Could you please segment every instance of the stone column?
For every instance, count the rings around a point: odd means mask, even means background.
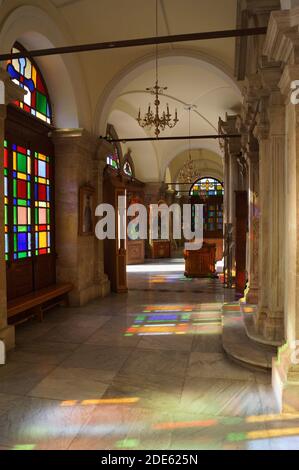
[[[270,59],[280,62],[280,67],[283,72],[279,85],[285,100],[285,115],[286,139],[284,165],[286,190],[286,199],[283,208],[276,206],[276,210],[285,210],[284,240],[284,251],[282,255],[285,259],[284,284],[285,293],[284,300],[284,309],[285,315],[284,322],[286,343],[279,350],[278,359],[273,361],[272,374],[272,384],[282,412],[299,412],[299,278],[299,194],[298,190],[299,184],[299,109],[295,102],[291,102],[292,82],[299,80],[299,52],[298,47],[299,7],[288,10],[277,12],[270,19],[264,49],[264,55]],[[277,155],[276,164],[279,170],[280,163],[278,159],[283,143],[281,136],[276,136],[274,143]],[[298,98],[298,88],[295,94]]]
[[[269,121],[266,112],[268,105],[268,101],[266,97],[262,97],[260,105],[260,110],[257,125],[255,129],[255,135],[259,141],[259,204],[260,210],[258,264],[259,262],[259,300],[256,321],[257,331],[262,333],[263,329],[263,322],[268,315],[269,307],[269,297],[271,293],[270,282],[270,274],[269,263],[264,261],[270,259],[270,241],[271,201],[270,194],[271,182],[270,161],[269,157],[270,151],[269,128]]]
[[[55,147],[55,191],[56,225],[57,281],[69,282],[73,283],[74,288],[70,295],[70,305],[80,306],[95,298],[100,297],[109,291],[109,284],[103,273],[103,265],[99,259],[100,255],[102,260],[104,256],[99,254],[98,245],[95,235],[83,236],[79,234],[79,191],[80,187],[88,184],[95,189],[95,203],[100,193],[99,180],[103,177],[98,172],[95,178],[95,159],[97,147],[97,139],[82,129],[73,130],[58,130],[53,133],[53,140]]]
[[[249,201],[249,228],[248,251],[249,256],[248,263],[248,287],[245,298],[247,303],[252,304],[257,304],[259,296],[259,266],[258,262],[259,242],[259,220],[260,214],[258,201],[259,195],[259,153],[258,142],[252,136],[247,150],[249,186],[249,195],[248,193]]]
[[[106,166],[106,159],[107,155],[113,151],[111,144],[104,140],[100,140],[99,144],[97,149],[96,158],[94,162],[94,180],[96,183],[96,198],[97,204],[103,203],[103,182],[104,170]],[[95,250],[96,254],[95,267],[95,278],[96,282],[101,288],[101,292],[102,296],[107,295],[110,291],[110,282],[107,276],[104,272],[104,242],[101,240],[95,239]]]
[[[285,313],[284,324],[286,343],[279,349],[278,358],[273,363],[272,383],[281,411],[290,413],[299,411],[299,294],[299,221],[299,196],[298,192],[299,180],[299,107],[291,102],[291,83],[299,78],[299,65],[287,65],[280,82],[280,89],[285,97],[286,109],[286,118],[287,140],[285,160],[285,166],[286,198],[284,207],[285,213],[284,239],[285,245],[284,251],[286,263],[285,270],[285,284],[284,309]]]
[[[0,339],[4,342],[6,350],[13,348],[15,344],[15,331],[13,326],[8,326],[7,321],[7,304],[6,281],[6,268],[5,255],[4,232],[4,169],[3,164],[4,160],[3,151],[3,144],[5,136],[6,107],[8,103],[17,99],[22,100],[24,96],[24,92],[16,85],[11,81],[8,75],[4,70],[0,68],[0,150],[1,148],[0,155]]]
[[[263,328],[263,333],[266,339],[278,341],[283,340],[284,336],[284,316],[285,252],[284,248],[285,240],[284,234],[285,226],[285,107],[282,96],[279,91],[271,94],[269,105],[270,137],[270,152],[269,157],[271,161],[270,174],[271,181],[270,196],[271,201],[270,218],[270,256],[269,260],[270,270],[270,284],[271,294],[269,297],[269,310],[267,315],[264,319]]]

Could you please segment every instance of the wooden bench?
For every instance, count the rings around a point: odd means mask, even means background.
[[[68,294],[73,288],[72,283],[66,283],[62,284],[56,284],[17,298],[8,302],[8,323],[13,324],[20,323],[34,316],[38,317],[41,322],[43,319],[43,312],[52,307],[61,303],[68,304]]]

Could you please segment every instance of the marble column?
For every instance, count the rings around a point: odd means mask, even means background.
[[[285,216],[285,224],[284,231],[285,249],[284,253],[286,262],[285,271],[285,285],[284,308],[285,314],[284,323],[286,343],[279,349],[277,360],[273,360],[272,375],[272,383],[281,411],[289,413],[299,412],[299,274],[299,195],[298,191],[299,179],[299,108],[292,103],[290,98],[291,90],[291,83],[299,78],[299,64],[297,65],[286,65],[280,83],[280,88],[285,98],[287,139],[285,162],[286,201],[284,206]]]
[[[258,122],[255,130],[255,134],[259,141],[259,204],[260,210],[258,264],[259,262],[259,299],[256,319],[256,327],[258,332],[263,333],[263,324],[268,315],[269,307],[269,298],[271,293],[270,284],[270,274],[269,263],[264,261],[270,259],[270,223],[271,201],[270,194],[271,182],[270,161],[269,157],[270,151],[269,128],[269,123],[268,119],[265,115],[265,111],[267,106],[267,99],[263,97],[261,111],[259,115]]]
[[[282,76],[279,83],[280,91],[284,97],[285,111],[282,116],[286,130],[286,139],[284,164],[286,195],[284,206],[280,208],[276,202],[276,211],[284,209],[285,221],[283,234],[284,242],[284,250],[282,254],[285,260],[284,281],[283,286],[285,291],[283,308],[285,313],[284,323],[285,337],[286,342],[279,350],[277,361],[273,359],[272,370],[272,383],[281,411],[286,412],[299,412],[299,242],[299,194],[298,190],[299,182],[299,108],[291,99],[293,81],[299,80],[299,51],[298,47],[299,7],[290,9],[278,12],[270,17],[264,48],[264,54],[268,59],[277,61],[280,65]],[[274,142],[277,156],[279,155],[283,144],[282,136],[277,135]],[[279,169],[281,162],[277,158],[276,165]],[[277,184],[281,177],[276,179]]]
[[[285,239],[284,235],[285,225],[285,107],[282,95],[278,92],[271,95],[269,106],[270,134],[270,150],[271,168],[270,173],[271,183],[270,196],[271,200],[270,219],[270,285],[271,293],[269,297],[269,310],[263,325],[263,333],[266,339],[279,341],[284,339],[284,312],[285,258]]]
[[[80,187],[88,184],[95,189],[95,201],[99,195],[99,179],[103,177],[99,172],[96,179],[94,170],[97,147],[97,139],[82,129],[56,130],[52,136],[55,147],[55,192],[56,226],[57,277],[58,281],[72,282],[74,288],[70,295],[70,304],[76,306],[81,306],[91,300],[106,294],[109,290],[109,283],[103,272],[103,264],[99,258],[103,259],[103,254],[99,255],[98,242],[95,235],[83,236],[79,234],[79,191]]]
[[[100,140],[98,144],[96,155],[94,162],[94,180],[96,184],[96,203],[99,204],[103,203],[103,180],[104,170],[106,166],[106,159],[107,155],[113,151],[111,144],[104,140]],[[104,241],[102,240],[95,239],[95,250],[96,254],[95,267],[95,278],[96,282],[101,288],[101,295],[103,296],[107,295],[110,291],[110,282],[107,276],[104,272]]]
[[[259,242],[259,219],[260,215],[258,199],[259,197],[259,152],[258,143],[254,138],[255,142],[250,142],[247,151],[249,185],[249,227],[248,250],[249,257],[248,262],[248,287],[245,298],[246,298],[246,303],[251,304],[257,304],[259,296],[259,266],[258,262]]]
[[[7,305],[6,282],[5,242],[4,239],[4,169],[3,164],[4,160],[3,151],[3,145],[5,134],[6,107],[8,103],[17,99],[23,100],[24,92],[16,85],[11,81],[8,75],[4,70],[0,68],[0,146],[1,150],[0,155],[0,340],[4,342],[6,350],[13,348],[15,343],[14,327],[7,324]]]

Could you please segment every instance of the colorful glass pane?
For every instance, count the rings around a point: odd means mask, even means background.
[[[119,169],[120,165],[119,155],[118,154],[118,150],[116,144],[113,145],[114,149],[113,154],[109,154],[106,159],[107,165],[111,166],[112,168],[116,170]]]
[[[215,196],[223,196],[224,192],[223,185],[217,180],[213,178],[201,178],[193,185],[190,191],[190,195],[193,196],[197,195],[202,197]]]
[[[12,176],[13,190],[13,238],[14,242],[13,251],[13,258],[16,260],[31,257],[31,203],[31,157],[30,150],[14,144],[12,145],[13,165],[13,172]]]
[[[40,73],[34,64],[27,58],[14,59],[7,62],[7,70],[13,82],[17,84],[27,92],[24,98],[24,101],[15,101],[14,103],[23,110],[49,124],[51,124],[52,120],[51,109],[47,92],[42,78]],[[16,46],[12,50],[13,53],[17,53],[21,52]]]
[[[47,156],[37,152],[35,152],[34,167],[34,179],[35,219],[35,255],[41,255],[51,253],[51,222],[50,213],[51,209],[50,192],[50,158]]]
[[[5,139],[4,144],[4,221],[5,243],[5,259],[7,262],[9,255],[9,239],[8,218],[8,202],[9,200],[8,187],[8,143]]]
[[[124,164],[123,169],[124,173],[129,176],[133,176],[133,173],[132,168],[129,162],[127,160]]]

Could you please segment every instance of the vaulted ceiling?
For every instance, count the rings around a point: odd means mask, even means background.
[[[237,110],[241,100],[240,91],[233,78],[235,39],[221,39],[205,41],[171,44],[159,47],[159,82],[168,88],[161,100],[162,107],[168,102],[171,109],[177,108],[179,120],[178,126],[164,135],[188,135],[188,114],[185,109],[186,104],[198,105],[191,118],[191,134],[216,134],[219,117]],[[144,111],[153,98],[144,90],[154,84],[154,46],[143,46],[131,48],[83,53],[76,55],[80,68],[79,90],[81,85],[86,91],[85,100],[88,106],[92,131],[99,135],[104,133],[107,122],[113,124],[120,137],[141,137],[155,134],[145,131],[138,126],[136,119],[139,107]],[[31,4],[44,10],[64,33],[65,40],[58,38],[56,45],[77,44],[148,37],[155,35],[155,0],[3,0],[0,10],[0,19],[19,6]],[[232,29],[236,28],[237,0],[214,0],[210,2],[203,0],[159,0],[159,35],[172,35],[205,31]],[[124,150],[131,147],[138,178],[149,181],[161,181],[171,161],[188,148],[188,141],[169,141],[163,142],[124,144]],[[192,141],[192,149],[206,149],[220,156],[220,150],[216,140]],[[19,39],[31,36],[30,31],[23,33]],[[47,71],[47,60],[43,59],[42,66]],[[70,77],[74,80],[79,77]]]

